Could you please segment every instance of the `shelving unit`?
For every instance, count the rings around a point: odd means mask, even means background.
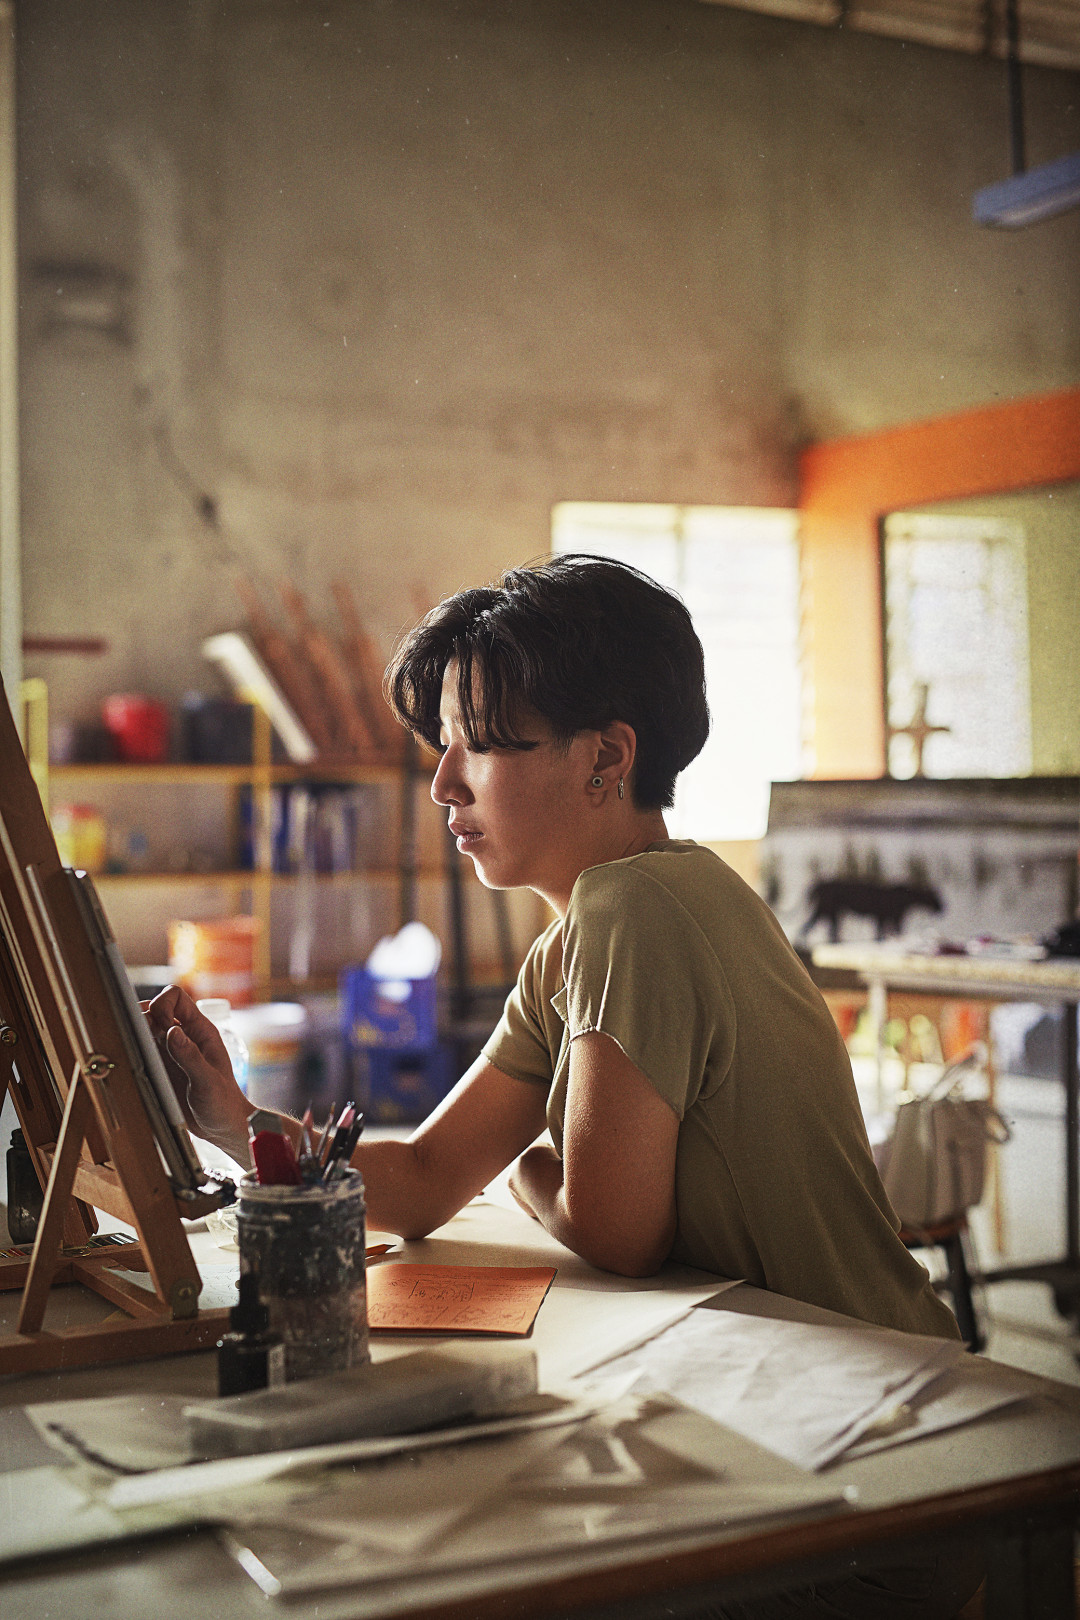
[[[97,801],[111,823],[124,820],[130,805],[154,828],[153,794],[165,794],[174,831],[172,847],[214,862],[191,869],[169,869],[161,852],[152,868],[98,873],[94,878],[128,961],[156,962],[150,942],[170,917],[167,897],[175,891],[174,916],[209,917],[215,892],[229,910],[248,913],[261,920],[255,961],[257,999],[333,991],[338,965],[363,959],[378,934],[421,916],[443,939],[455,1007],[466,999],[461,984],[501,984],[506,978],[508,948],[518,964],[526,944],[551,919],[542,903],[526,892],[505,897],[486,894],[476,880],[471,861],[447,846],[444,814],[426,801],[431,767],[418,749],[395,765],[380,761],[298,766],[271,763],[268,729],[256,724],[256,762],[244,765],[90,763],[49,767],[46,791],[55,804],[63,799]],[[350,871],[286,873],[273,870],[273,794],[276,787],[320,784],[379,788],[386,796],[368,833],[367,862]],[[336,933],[323,947],[307,978],[292,977],[281,967],[281,943],[303,907],[305,892]],[[242,793],[251,791],[254,867],[240,867]],[[350,893],[368,910],[372,927],[356,926]],[[191,821],[174,807],[191,793]],[[208,846],[199,851],[198,811]]]
[[[254,762],[247,765],[93,763],[51,766],[46,794],[56,800],[60,789],[92,798],[96,789],[120,790],[135,797],[145,788],[218,791],[226,793],[226,864],[219,868],[102,871],[94,877],[107,906],[110,893],[168,889],[226,891],[230,904],[260,919],[255,958],[256,995],[275,994],[288,985],[272,972],[272,896],[308,887],[318,892],[349,887],[364,881],[399,884],[398,925],[414,915],[417,881],[443,879],[443,866],[418,862],[415,841],[415,807],[412,801],[423,767],[414,750],[398,764],[351,762],[297,766],[271,763],[271,737],[263,716],[256,710]],[[393,790],[394,797],[384,821],[394,834],[389,858],[353,871],[285,873],[273,870],[273,792],[281,786],[343,786],[369,786]],[[251,791],[253,866],[239,867],[241,835],[241,794]],[[304,988],[321,988],[317,977]]]

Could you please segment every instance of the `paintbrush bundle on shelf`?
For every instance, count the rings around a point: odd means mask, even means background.
[[[248,619],[243,640],[311,744],[311,757],[322,763],[398,764],[402,758],[404,734],[382,694],[383,660],[363,625],[351,586],[340,578],[331,585],[342,629],[335,636],[314,619],[303,593],[291,581],[282,580],[278,589],[286,621],[283,626],[249,580],[241,578],[237,585]]]

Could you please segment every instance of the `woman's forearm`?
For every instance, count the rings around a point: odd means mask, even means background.
[[[505,1168],[544,1127],[544,1097],[537,1085],[512,1079],[480,1057],[440,1106],[406,1142],[394,1140],[362,1141],[350,1160],[364,1178],[368,1227],[419,1240],[451,1218]],[[282,1115],[282,1125],[297,1150],[302,1126],[297,1120]]]
[[[390,1232],[408,1240],[425,1237],[452,1217],[472,1193],[463,1198],[427,1167],[420,1143],[386,1140],[362,1144],[353,1155],[352,1164],[363,1175],[368,1228]]]
[[[407,1239],[423,1237],[450,1218],[460,1206],[425,1168],[422,1155],[414,1143],[393,1140],[362,1143],[354,1152],[351,1163],[363,1176],[368,1228],[390,1232]],[[234,1133],[226,1140],[223,1136],[215,1142],[241,1165],[251,1163],[247,1139]],[[302,1128],[300,1121],[291,1116],[278,1113],[281,1126],[299,1158]]]

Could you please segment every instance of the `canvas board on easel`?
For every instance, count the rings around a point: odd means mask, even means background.
[[[145,1357],[204,1347],[221,1335],[227,1312],[197,1310],[201,1282],[183,1226],[183,1217],[194,1218],[233,1200],[234,1185],[202,1168],[89,876],[62,867],[36,786],[33,782],[6,699],[0,687],[0,1102],[9,1093],[44,1189],[44,1202],[32,1256],[0,1259],[0,1288],[23,1290],[16,1332],[0,1337],[0,1375]],[[52,1288],[72,1281],[86,1286],[126,1314],[88,1327],[52,1329],[45,1320]],[[136,1227],[138,1248],[90,1249],[97,1209]],[[153,1292],[112,1271],[147,1269]]]

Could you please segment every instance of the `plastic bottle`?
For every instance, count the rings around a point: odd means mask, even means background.
[[[197,1007],[218,1029],[229,1056],[235,1077],[240,1088],[246,1095],[248,1083],[249,1059],[248,1047],[237,1031],[232,1020],[232,1010],[230,1002],[224,998],[204,998],[197,1001]]]

